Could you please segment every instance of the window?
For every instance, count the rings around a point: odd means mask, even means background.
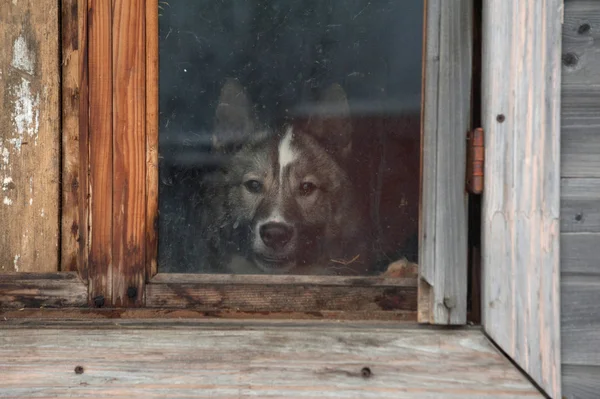
[[[241,2],[169,2],[161,5],[159,15],[159,169],[158,272],[319,275],[374,275],[385,273],[390,265],[404,258],[417,262],[419,188],[423,1],[317,1],[282,0]]]

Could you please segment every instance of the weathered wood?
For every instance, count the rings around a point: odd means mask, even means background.
[[[72,327],[39,329],[7,328],[0,335],[0,358],[11,365],[2,370],[0,390],[9,396],[30,397],[41,394],[54,397],[126,397],[130,398],[219,397],[333,398],[348,397],[407,398],[542,398],[541,394],[477,331],[451,331],[366,327],[344,324],[322,326],[313,323],[298,327],[277,323],[227,324],[212,323],[202,326],[159,327],[82,329]],[[79,366],[79,374],[74,371]]]
[[[597,337],[600,321],[597,303],[600,299],[600,205],[600,66],[600,7],[596,0],[570,0],[565,2],[562,51],[562,89],[561,122],[562,126],[561,157],[561,173],[563,177],[561,191],[561,288],[562,364],[563,395],[567,398],[596,398],[600,389],[600,341]]]
[[[600,67],[600,10],[596,1],[590,0],[565,1],[564,23],[563,27],[562,74],[562,134],[563,138],[561,146],[561,173],[563,177],[600,177],[600,136],[598,132],[600,128]]]
[[[412,278],[400,278],[381,276],[366,277],[358,276],[314,276],[310,275],[306,276],[300,275],[247,275],[225,274],[202,274],[194,273],[190,274],[168,273],[159,273],[149,283],[168,284],[182,283],[205,284],[228,285],[237,285],[241,284],[250,285],[308,285],[358,287],[362,286],[389,287],[416,287],[416,279]]]
[[[146,203],[146,134],[145,128],[146,116],[145,103],[146,97],[145,86],[146,82],[145,67],[145,18],[146,12],[143,0],[113,0],[113,45],[112,49],[113,83],[113,157],[113,206],[112,210],[113,224],[112,234],[113,256],[112,289],[112,306],[138,306],[143,303],[145,275]]]
[[[563,178],[561,182],[561,232],[600,232],[600,179],[565,179]],[[600,158],[600,149],[597,154]]]
[[[600,29],[600,11],[596,0],[566,0],[564,6],[564,22],[562,29],[563,44],[562,48],[563,58],[563,81],[567,86],[574,85],[585,87],[591,84],[600,84],[600,70],[596,67],[600,62]],[[574,55],[575,57],[564,57],[568,54]]]
[[[423,129],[421,221],[419,262],[421,277],[431,286],[428,322],[434,324],[466,324],[467,302],[467,199],[465,188],[466,135],[470,125],[471,76],[472,56],[472,28],[473,6],[471,0],[459,0],[446,3],[440,0],[427,0],[425,45]]]
[[[56,307],[81,307],[87,305],[87,287],[79,278],[76,272],[70,272],[68,273],[17,273],[3,274],[0,278],[0,309]]]
[[[159,107],[158,103],[159,99],[159,47],[158,0],[146,0],[146,169],[146,195],[147,199],[146,212],[146,272],[148,277],[154,276],[158,271],[157,259],[158,253],[158,194],[159,190],[158,163],[158,157]]]
[[[112,303],[112,290],[113,256],[112,252],[113,166],[112,114],[113,110],[112,91],[112,35],[111,31],[112,21],[112,5],[110,0],[96,0],[88,3],[89,66],[89,122],[90,200],[89,267],[90,299],[98,298],[96,305]]]
[[[560,365],[559,217],[560,197],[560,112],[562,0],[549,0],[545,2],[509,2],[502,0],[483,1],[482,117],[486,138],[486,162],[482,217],[483,322],[489,336],[552,397],[561,398]]]
[[[32,272],[43,272],[58,271],[59,233],[60,122],[59,97],[60,93],[59,26],[58,2],[54,0],[23,0],[19,1],[1,1],[0,6],[0,108],[0,180],[2,201],[0,205],[0,273],[15,271]]]
[[[597,398],[600,391],[600,367],[596,366],[585,366],[563,365],[562,369],[563,381],[563,398],[568,399],[593,399]]]
[[[563,275],[561,283],[561,297],[562,315],[561,319],[562,329],[562,361],[566,364],[589,365],[600,366],[600,334],[600,314],[599,310],[600,296],[600,275],[585,275],[579,276]]]
[[[87,231],[88,155],[87,104],[88,100],[87,83],[87,0],[61,0],[62,62],[62,190],[61,217],[61,271],[78,271],[83,280],[87,280]]]
[[[598,157],[600,150],[600,120],[597,116],[600,115],[600,94],[589,101],[595,101],[596,115],[595,120],[584,118],[567,122],[563,124],[562,131],[564,138],[561,144],[561,173],[562,177],[579,178],[600,178],[600,157]],[[597,92],[600,92],[600,84],[593,89]]]
[[[194,308],[208,311],[221,310],[233,310],[247,312],[300,312],[345,311],[361,312],[372,311],[416,311],[416,280],[412,279],[354,278],[339,278],[284,276],[211,276],[158,274],[146,287],[146,304],[150,307],[179,308]]]
[[[233,310],[208,311],[193,309],[122,308],[91,308],[31,309],[0,309],[0,326],[5,321],[17,322],[21,324],[28,325],[69,320],[67,321],[79,320],[95,327],[105,320],[119,319],[119,323],[135,320],[144,323],[150,321],[154,324],[161,320],[226,320],[238,320],[242,319],[247,321],[270,320],[285,320],[291,323],[298,324],[305,320],[317,320],[337,322],[341,321],[366,322],[391,322],[397,327],[399,323],[414,325],[417,319],[416,311],[324,311],[316,312],[312,311],[304,312],[245,312]]]
[[[561,248],[561,273],[589,274],[600,275],[600,233],[562,233],[560,242]]]

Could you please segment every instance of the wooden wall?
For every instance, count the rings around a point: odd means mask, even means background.
[[[562,85],[561,226],[561,303],[563,395],[567,398],[597,398],[600,393],[600,3],[596,0],[565,0],[564,24],[563,28]]]
[[[48,272],[58,270],[59,235],[60,120],[60,81],[58,0],[1,0],[0,5],[0,183],[2,187],[0,195],[0,273],[14,271],[29,271]]]

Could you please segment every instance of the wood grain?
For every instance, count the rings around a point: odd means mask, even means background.
[[[486,134],[486,162],[482,217],[483,323],[489,336],[552,397],[561,398],[560,359],[559,221],[560,193],[560,113],[562,0],[547,0],[543,6],[541,2],[507,2],[503,0],[490,0],[483,3],[482,114],[483,127]]]
[[[564,274],[587,274],[600,275],[600,233],[561,233],[561,272]]]
[[[78,271],[83,279],[87,281],[87,229],[88,157],[87,104],[88,99],[87,84],[87,0],[61,0],[62,66],[62,173],[61,232],[61,256],[60,263],[62,271]]]
[[[113,127],[113,206],[112,210],[113,224],[112,228],[113,262],[112,287],[112,306],[138,306],[143,304],[144,292],[146,252],[145,248],[146,232],[146,134],[145,128],[146,116],[145,104],[146,96],[145,87],[146,83],[145,68],[146,64],[145,51],[145,19],[146,13],[144,0],[113,0],[113,40],[112,55],[113,77],[113,96],[114,106],[112,115]]]
[[[596,366],[585,366],[563,365],[562,371],[563,377],[563,398],[570,399],[595,399],[600,391],[600,367]]]
[[[458,0],[442,5],[442,0],[427,0],[424,84],[424,99],[422,141],[422,185],[419,265],[421,276],[431,288],[428,322],[434,324],[466,324],[467,302],[467,198],[465,188],[466,135],[470,127],[473,5],[471,0]]]
[[[89,56],[89,158],[90,164],[89,187],[90,191],[89,250],[89,271],[90,299],[92,303],[94,298],[102,298],[106,305],[112,304],[112,289],[113,259],[112,247],[113,173],[113,140],[112,115],[113,111],[112,90],[112,35],[111,31],[112,21],[112,7],[111,0],[96,0],[88,3]]]
[[[397,279],[337,278],[285,276],[211,276],[158,274],[146,287],[147,291],[146,305],[150,307],[163,308],[191,308],[210,311],[275,312],[301,312],[342,311],[362,312],[375,311],[416,311],[416,279]]]
[[[563,395],[567,398],[596,398],[600,389],[600,341],[597,337],[600,326],[600,313],[597,305],[600,298],[600,265],[599,261],[600,235],[600,49],[600,8],[596,0],[570,0],[565,2],[562,51],[561,162],[562,185],[561,190],[561,290],[562,365]]]
[[[59,17],[57,0],[23,0],[18,2],[4,1],[0,3],[0,131],[0,220],[2,224],[0,231],[0,273],[16,271],[29,272],[58,272],[59,255],[60,100]]]
[[[596,1],[590,0],[572,0],[565,2],[564,23],[563,27],[562,72],[562,114],[561,173],[562,177],[600,177],[600,136],[598,132],[600,128],[600,65],[600,10]]]
[[[0,309],[42,308],[49,307],[82,307],[87,305],[87,287],[79,278],[76,272],[70,272],[66,273],[15,273],[3,274],[0,280]]]
[[[197,321],[212,320],[225,320],[266,321],[283,320],[297,325],[306,320],[317,320],[334,322],[347,321],[364,323],[375,322],[392,322],[396,327],[400,324],[414,326],[417,319],[416,311],[345,311],[271,312],[247,312],[232,310],[207,311],[195,309],[181,309],[173,308],[169,309],[153,308],[62,308],[58,309],[46,308],[39,309],[29,308],[24,309],[0,308],[0,322],[5,321],[17,322],[21,325],[35,325],[77,320],[93,326],[97,326],[104,322],[115,323],[117,319],[119,323],[135,321],[154,324],[160,321],[166,322],[170,320],[180,322],[186,320]]]
[[[5,328],[0,335],[0,368],[4,377],[0,380],[0,390],[10,396],[27,398],[42,394],[47,397],[161,398],[204,397],[338,398],[342,397],[413,398],[542,398],[541,394],[477,331],[439,331],[420,329],[382,328],[341,323],[323,326],[314,323],[301,326],[292,326],[279,323],[208,323],[204,325],[170,327],[166,326],[83,328]],[[76,365],[82,367],[81,374],[74,373]],[[362,369],[369,367],[370,375],[364,376]]]
[[[563,363],[567,364],[600,366],[600,336],[598,332],[600,328],[600,314],[597,309],[600,301],[600,275],[583,275],[579,276],[563,275],[561,284],[562,314],[561,320],[563,337],[562,344],[562,355]]]
[[[146,169],[146,202],[146,260],[147,276],[151,279],[158,271],[157,259],[158,253],[158,196],[159,188],[158,165],[159,102],[159,45],[158,0],[146,0]]]
[[[563,178],[561,184],[561,232],[600,232],[600,179]],[[600,149],[597,154],[600,156]]]

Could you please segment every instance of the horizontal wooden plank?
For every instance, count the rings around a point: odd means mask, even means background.
[[[587,85],[600,82],[600,70],[597,66],[600,62],[600,9],[596,0],[565,1],[564,18],[562,33],[563,37],[562,47],[563,61],[563,81],[567,84],[576,84]]]
[[[600,177],[600,112],[600,69],[596,66],[600,64],[600,12],[597,1],[591,0],[565,1],[563,32],[562,55],[561,120],[562,124],[561,159],[561,176],[566,177]]]
[[[597,398],[600,391],[600,366],[582,366],[568,365],[562,364],[563,386],[563,398],[568,399],[593,399]]]
[[[600,301],[600,276],[592,276],[586,275],[582,276],[563,274],[561,278],[561,302],[562,352],[563,363],[579,365],[595,365],[600,366],[600,333],[600,312],[598,312]]]
[[[362,321],[377,322],[385,321],[402,322],[415,322],[417,318],[416,311],[365,311],[361,312],[341,311],[297,312],[248,312],[219,310],[221,311],[206,311],[194,309],[166,309],[134,308],[94,308],[30,309],[0,309],[0,321],[9,321],[18,320],[24,323],[39,323],[39,321],[72,320],[83,320],[97,322],[104,320],[114,323],[117,318],[120,323],[132,320],[149,320],[153,321],[162,320],[220,320],[224,319],[235,320],[291,320],[295,322],[306,320]]]
[[[377,279],[359,278],[355,279],[333,278],[328,282],[328,278],[302,277],[283,277],[279,278],[254,276],[237,276],[233,277],[203,275],[196,277],[196,281],[176,280],[180,282],[168,282],[172,277],[159,275],[147,286],[146,301],[148,307],[185,308],[195,308],[208,311],[223,310],[278,312],[282,311],[293,312],[344,311],[416,311],[417,292],[416,279],[393,279],[386,285],[386,279]]]
[[[600,275],[600,258],[599,254],[600,248],[600,233],[561,233],[561,271],[564,273],[589,274]]]
[[[7,395],[23,398],[41,395],[48,397],[113,398],[119,397],[138,398],[211,397],[334,398],[366,397],[371,398],[541,398],[541,394],[484,337],[479,330],[438,330],[362,327],[345,323],[324,326],[315,324],[299,326],[265,323],[232,326],[229,322],[223,326],[217,323],[202,327],[122,328],[83,329],[70,327],[39,329],[4,329],[0,335],[0,364],[8,363],[0,380],[0,391]]]
[[[583,85],[563,85],[561,89],[561,124],[563,129],[592,128],[600,126],[600,116],[598,112],[600,109],[600,84],[590,84]]]
[[[561,180],[561,232],[600,232],[600,179],[590,179],[566,178]]]
[[[76,272],[69,272],[67,273],[13,273],[0,275],[0,308],[30,308],[53,307],[82,307],[87,305],[87,286],[79,278]]]
[[[600,125],[592,125],[593,122],[588,119],[583,118],[575,122],[579,125],[572,127],[563,126],[561,132],[562,136],[561,143],[561,177],[566,178],[600,178],[600,143]],[[600,105],[597,111],[600,116]]]
[[[366,277],[348,276],[316,276],[294,275],[244,275],[222,274],[206,274],[160,273],[152,278],[151,283],[166,284],[179,283],[233,285],[239,284],[252,285],[256,284],[261,285],[267,284],[284,285],[291,285],[306,284],[315,285],[338,286],[401,286],[412,287],[417,285],[417,278],[393,278],[381,276]]]

